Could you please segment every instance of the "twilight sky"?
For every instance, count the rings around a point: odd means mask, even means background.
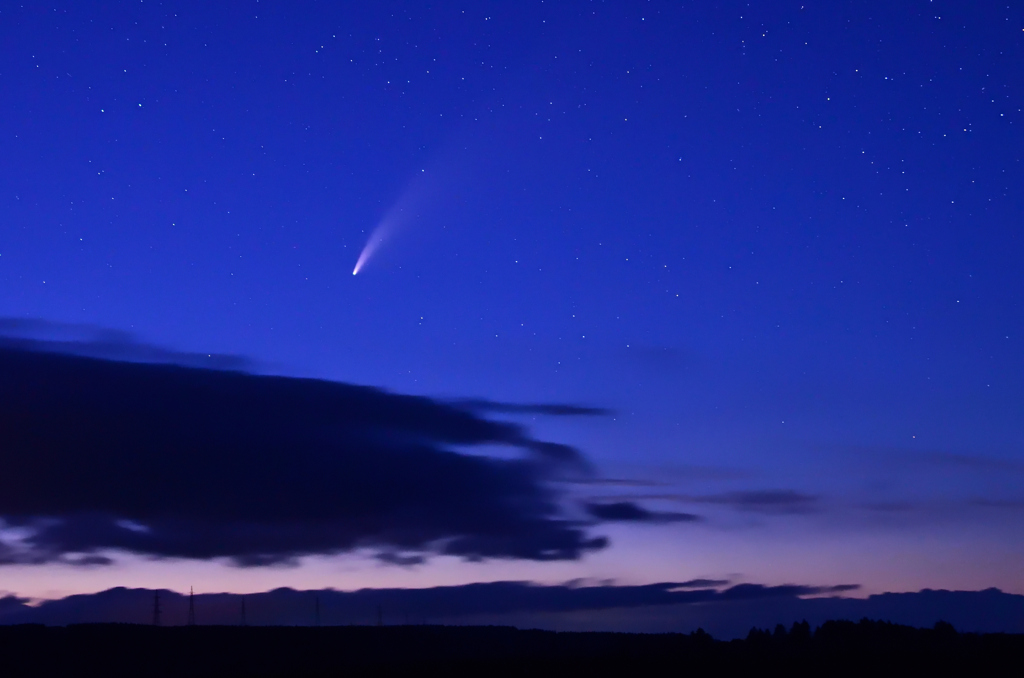
[[[295,2],[256,0],[218,3],[128,1],[0,5],[0,390],[6,428],[0,447],[0,592],[52,597],[118,585],[242,592],[273,588],[424,586],[513,579],[552,582],[581,578],[637,584],[698,579],[821,587],[859,583],[862,593],[940,588],[1024,590],[1024,312],[1024,6],[1019,2]]]

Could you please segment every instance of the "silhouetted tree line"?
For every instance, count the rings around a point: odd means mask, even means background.
[[[119,624],[88,624],[57,627],[30,625],[0,627],[0,676],[74,675],[133,676],[244,676],[413,675],[423,673],[453,676],[605,676],[693,676],[730,674],[803,676],[922,675],[998,675],[1018,666],[1024,655],[1024,635],[959,633],[943,621],[928,630],[863,619],[859,622],[831,621],[814,630],[805,621],[772,630],[752,629],[745,639],[718,642],[702,630],[689,634],[567,633],[497,627],[401,626],[276,627],[207,626],[165,627]]]

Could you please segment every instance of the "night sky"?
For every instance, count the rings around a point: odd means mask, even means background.
[[[503,580],[652,582],[698,580],[817,587],[859,585],[862,593],[940,588],[1024,590],[1019,574],[1024,551],[1024,9],[1020,2],[336,2],[330,1],[0,3],[0,296],[4,418],[0,592],[52,597],[122,585],[239,592],[321,587],[427,586]]]

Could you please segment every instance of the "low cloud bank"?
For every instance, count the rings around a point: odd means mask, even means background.
[[[915,593],[886,593],[862,599],[839,596],[855,586],[766,586],[751,584],[728,586],[728,582],[699,580],[689,582],[628,586],[539,585],[523,582],[500,582],[417,589],[368,589],[350,592],[281,589],[257,594],[197,594],[194,601],[198,624],[241,624],[244,598],[245,622],[252,625],[311,625],[317,623],[317,608],[321,624],[395,624],[494,624],[558,630],[597,630],[659,632],[689,632],[701,627],[720,639],[746,636],[751,627],[768,628],[807,619],[814,627],[830,619],[875,619],[928,628],[943,619],[964,632],[1024,632],[1024,597],[990,589],[983,591],[922,591]],[[31,607],[15,597],[0,598],[0,624],[35,622],[56,625],[92,622],[152,623],[154,590],[117,588],[95,594],[72,596]],[[182,625],[187,619],[188,596],[160,590],[161,622],[166,625]]]
[[[683,582],[668,582],[629,586],[601,585],[541,585],[519,581],[482,583],[415,589],[365,589],[349,592],[331,590],[301,591],[286,588],[243,596],[235,594],[201,594],[196,596],[197,610],[202,610],[205,624],[241,624],[242,599],[246,602],[246,623],[261,624],[315,624],[318,606],[324,623],[376,623],[377,616],[387,611],[389,623],[415,623],[499,615],[569,613],[643,607],[703,604],[834,594],[857,589],[856,585],[819,587],[798,585],[770,586],[743,584],[728,587],[728,581],[700,579]],[[154,590],[117,588],[95,594],[77,595],[28,608],[20,598],[0,599],[0,623],[34,622],[56,624],[87,622],[152,622]],[[161,608],[165,611],[164,621],[171,625],[184,623],[188,597],[171,591],[160,591]]]
[[[760,491],[744,491],[697,497],[693,497],[689,500],[696,503],[723,504],[739,510],[761,513],[778,514],[811,512],[817,508],[817,497],[790,490],[764,490]]]

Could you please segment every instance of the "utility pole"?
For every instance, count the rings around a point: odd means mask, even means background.
[[[196,624],[195,618],[194,601],[194,592],[191,586],[190,588],[189,607],[187,621],[187,626],[195,626]]]
[[[159,591],[154,591],[153,611],[153,615],[152,624],[155,626],[161,626],[161,611],[160,602]]]
[[[321,624],[320,610],[319,601],[318,595],[315,599],[315,626],[319,627]]]
[[[377,626],[379,627],[383,625],[382,610],[382,606],[378,604],[377,609]]]
[[[245,597],[243,596],[241,600],[241,626],[247,626]]]

